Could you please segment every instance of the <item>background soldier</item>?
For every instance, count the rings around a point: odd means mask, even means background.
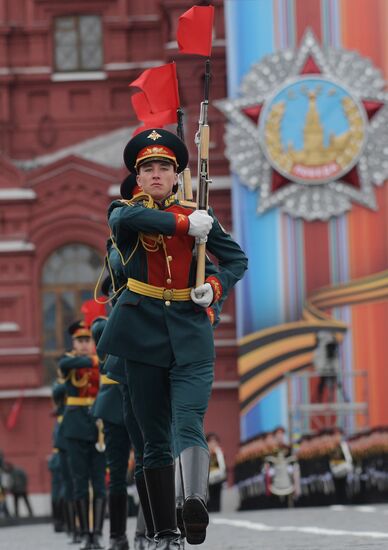
[[[181,461],[185,501],[182,509],[188,543],[199,544],[205,539],[208,516],[206,508],[209,454],[203,431],[203,418],[206,411],[213,378],[214,348],[212,329],[205,308],[219,300],[241,278],[246,268],[247,260],[240,248],[222,228],[214,216],[178,202],[173,194],[179,173],[188,163],[188,154],[184,143],[173,134],[161,129],[140,133],[128,143],[123,158],[130,171],[137,174],[137,183],[143,193],[134,196],[133,201],[115,201],[109,209],[109,221],[115,245],[119,252],[128,282],[113,311],[99,343],[100,353],[109,353],[126,358],[128,386],[134,411],[144,437],[144,473],[155,527],[157,550],[179,549],[179,541],[176,520],[172,439],[172,418],[174,422],[175,445]],[[207,248],[219,260],[219,271],[216,276],[208,277],[205,284],[194,290],[195,261],[193,257],[194,238],[207,239]]]
[[[82,542],[80,550],[86,550],[90,548],[103,548],[101,541],[103,521],[105,510],[105,453],[97,450],[96,445],[98,437],[98,431],[95,420],[90,413],[90,409],[98,392],[99,380],[98,357],[93,353],[94,347],[90,330],[83,321],[77,321],[68,328],[73,340],[73,351],[65,354],[60,360],[59,367],[65,379],[67,397],[63,423],[64,435],[66,437],[70,468],[74,484],[74,496],[80,524]],[[89,519],[89,481],[91,481],[93,490],[93,532],[90,534]]]
[[[59,433],[64,411],[66,394],[64,385],[55,383],[53,387],[52,394],[56,408],[52,414],[57,418],[53,430],[53,450],[48,462],[48,466],[51,473],[51,494],[52,512],[54,529],[57,533],[69,528],[65,520],[66,516],[65,509],[65,486],[62,473],[59,450],[57,445],[59,441]]]
[[[58,455],[60,466],[64,504],[64,512],[66,528],[67,533],[70,538],[70,542],[76,544],[80,542],[80,538],[78,529],[76,525],[76,513],[75,509],[73,481],[70,470],[69,459],[67,448],[67,440],[64,434],[64,429],[63,416],[65,408],[66,398],[66,385],[65,380],[59,377],[53,388],[53,398],[56,403],[63,401],[62,418],[58,417],[56,426],[54,444],[58,451]]]
[[[125,371],[125,359],[109,355],[106,360],[105,369],[108,378],[120,384],[121,399],[123,410],[123,418],[128,435],[134,446],[135,462],[134,479],[140,501],[134,543],[135,550],[154,549],[153,539],[155,530],[144,477],[143,464],[144,440],[137,421],[134,415],[131,402],[129,396],[127,379]],[[113,294],[110,303],[114,306],[121,292],[126,286],[126,280],[119,253],[112,245],[112,241],[109,239],[107,248],[108,254],[107,259],[110,277],[104,281],[107,288],[105,294]],[[131,200],[134,190],[140,191],[136,184],[136,177],[131,173],[123,181],[120,188],[121,196],[127,200]],[[104,283],[101,288],[104,292]]]

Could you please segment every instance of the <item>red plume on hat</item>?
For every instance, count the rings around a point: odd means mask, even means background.
[[[97,302],[93,299],[91,299],[84,302],[81,307],[81,312],[83,313],[84,317],[85,324],[90,327],[94,319],[98,317],[106,317],[107,315],[106,308],[105,304],[101,304]]]

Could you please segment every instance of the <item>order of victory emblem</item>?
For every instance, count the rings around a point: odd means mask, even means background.
[[[383,91],[385,83],[379,70],[357,53],[338,49],[321,50],[311,31],[307,31],[298,51],[284,50],[268,56],[252,67],[242,82],[240,98],[233,100],[228,99],[216,102],[217,107],[224,112],[228,119],[226,138],[226,153],[242,184],[259,191],[258,212],[262,213],[276,206],[291,215],[309,220],[326,220],[349,210],[353,201],[374,210],[375,206],[374,185],[381,185],[388,176],[388,109],[386,105],[388,95]]]

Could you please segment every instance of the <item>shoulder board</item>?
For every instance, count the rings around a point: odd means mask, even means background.
[[[178,203],[183,206],[193,208],[197,208],[197,203],[193,201],[183,200],[179,200]]]
[[[66,351],[65,356],[70,357],[75,357],[75,353],[73,352],[67,352]]]

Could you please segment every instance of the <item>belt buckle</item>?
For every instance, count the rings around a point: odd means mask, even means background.
[[[165,289],[167,288],[163,289],[163,295],[162,293],[163,299],[163,300],[170,301],[173,299],[173,290],[171,289]]]

